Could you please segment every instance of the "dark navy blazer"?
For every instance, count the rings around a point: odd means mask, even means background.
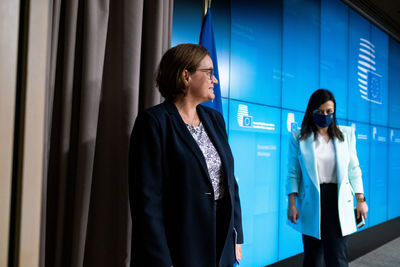
[[[131,137],[129,164],[129,179],[130,205],[132,217],[132,249],[131,266],[178,267],[211,267],[216,266],[216,226],[214,194],[205,159],[198,145],[189,132],[176,107],[172,101],[166,101],[143,112],[137,117]],[[219,267],[232,266],[235,260],[234,243],[243,243],[241,212],[237,183],[234,176],[234,162],[231,150],[228,143],[224,120],[220,113],[207,107],[198,104],[197,111],[202,122],[222,161],[223,174],[230,200],[230,215],[225,244],[219,263]]]

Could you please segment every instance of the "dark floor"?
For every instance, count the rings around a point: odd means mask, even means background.
[[[350,267],[400,267],[400,238],[397,238],[370,252],[355,260],[350,263]]]

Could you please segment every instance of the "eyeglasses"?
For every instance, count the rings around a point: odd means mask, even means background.
[[[196,69],[203,72],[208,72],[209,76],[209,78],[212,82],[214,76],[214,72],[213,68],[208,68],[210,69]]]

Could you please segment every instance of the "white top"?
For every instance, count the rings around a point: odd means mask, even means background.
[[[317,165],[317,170],[320,184],[327,183],[337,183],[336,159],[336,153],[334,145],[332,139],[330,138],[328,144],[325,140],[321,135],[317,134],[317,138],[315,141],[315,154]]]

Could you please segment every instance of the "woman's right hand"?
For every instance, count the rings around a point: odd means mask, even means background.
[[[292,223],[297,224],[297,220],[299,217],[299,213],[295,204],[291,205],[289,205],[287,213],[288,218]]]
[[[299,218],[299,214],[296,205],[296,201],[297,193],[292,193],[287,197],[289,197],[288,202],[289,200],[289,204],[287,214],[288,218],[292,223],[297,224],[297,219]]]

